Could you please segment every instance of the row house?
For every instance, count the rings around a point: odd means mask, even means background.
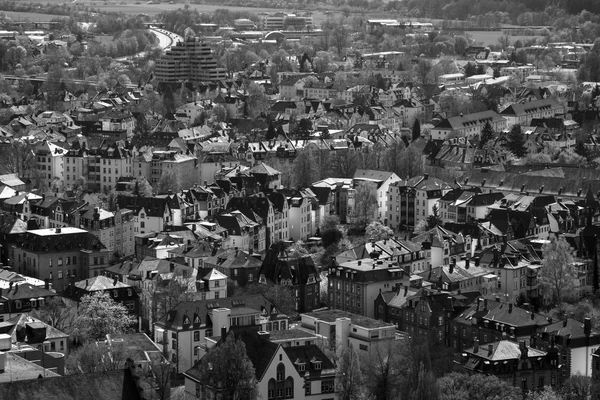
[[[226,275],[229,282],[233,283],[234,287],[244,287],[257,281],[259,269],[262,263],[259,259],[253,256],[247,252],[233,249],[228,249],[213,256],[208,257],[203,260],[203,265],[207,268],[213,268]]]
[[[135,254],[134,231],[134,211],[127,209],[118,209],[114,212],[95,207],[89,206],[76,214],[74,226],[80,227],[95,235],[109,251],[112,257],[127,257]]]
[[[439,215],[443,222],[460,223],[464,223],[472,221],[484,220],[488,212],[488,207],[503,198],[503,194],[499,192],[482,194],[480,188],[468,188],[464,189],[461,188],[450,190],[439,199]]]
[[[468,252],[472,252],[475,242],[470,235],[464,235],[460,232],[456,233],[439,225],[412,238],[411,241],[420,245],[425,249],[430,250],[430,265],[437,266],[450,264],[451,257],[460,255]]]
[[[22,216],[25,221],[35,221],[40,228],[51,228],[76,224],[74,216],[81,208],[85,206],[85,202],[74,200],[66,200],[58,197],[42,195],[40,199],[25,199],[22,205]]]
[[[168,174],[169,179],[176,179],[173,183],[177,190],[186,189],[194,185],[198,181],[200,170],[198,160],[195,156],[177,149],[159,150],[157,149],[150,152],[143,152],[136,156],[133,165],[132,176],[145,176],[153,187],[157,187],[163,175]]]
[[[547,98],[545,99],[535,100],[522,103],[516,103],[509,106],[501,111],[500,116],[506,120],[506,127],[509,128],[514,125],[531,126],[532,119],[559,118],[564,118],[565,112],[566,112],[563,106],[553,99]],[[503,129],[493,129],[497,132],[501,131]]]
[[[257,214],[252,220],[239,211],[231,211],[216,216],[215,220],[221,227],[227,229],[227,235],[223,240],[222,245],[224,249],[233,248],[241,249],[252,253],[266,250],[266,228],[262,223],[262,219]]]
[[[7,285],[2,284],[0,288],[0,323],[9,319],[18,313],[28,313],[45,304],[46,301],[56,296],[56,292],[49,290],[49,287],[38,286],[28,283],[26,279],[14,282],[12,281]],[[11,270],[10,274],[15,274]]]
[[[349,199],[354,191],[351,178],[326,178],[326,179],[315,182],[310,187],[313,192],[320,196],[319,193],[323,190],[327,190],[330,197],[330,211],[339,217],[341,223],[348,223],[349,209],[348,207]]]
[[[121,209],[129,209],[133,211],[134,235],[143,234],[153,232],[159,232],[163,230],[166,225],[173,225],[174,217],[173,212],[170,206],[170,199],[166,197],[140,197],[118,196],[117,203]]]
[[[99,147],[87,149],[85,145],[81,146],[76,141],[64,158],[64,181],[66,186],[73,187],[82,185],[89,190],[103,191],[107,192],[113,189],[121,176],[133,176],[133,158],[131,152],[123,147],[115,143],[111,144],[104,142]]]
[[[483,127],[489,122],[495,132],[501,132],[511,125],[507,125],[507,119],[504,118],[505,115],[500,115],[493,111],[489,110],[481,112],[447,118],[438,123],[431,131],[431,138],[435,140],[445,140],[450,133],[456,133],[460,136],[470,138],[479,136]]]
[[[286,330],[289,326],[289,317],[279,312],[275,306],[262,295],[248,295],[219,299],[180,302],[154,323],[154,341],[160,349],[175,365],[177,371],[182,372],[189,370],[208,350],[207,344],[208,338],[223,338],[232,327],[255,327],[261,331],[271,331]]]
[[[411,178],[407,180],[398,180],[393,182],[386,191],[387,202],[386,207],[383,211],[387,217],[387,224],[394,229],[414,228],[421,221],[425,221],[428,216],[432,215],[434,206],[439,208],[438,202],[446,193],[452,189],[450,185],[440,179],[431,177],[427,174]]]
[[[227,205],[232,197],[237,194],[230,182],[222,180],[218,180],[210,185],[194,185],[187,190],[183,190],[183,194],[187,202],[193,204],[193,214],[189,218],[198,219],[204,219],[213,217],[226,209]]]
[[[458,262],[453,258],[450,264],[433,267],[428,271],[421,272],[420,275],[424,281],[428,283],[432,289],[448,292],[472,292],[477,291],[485,295],[495,293],[497,284],[498,277],[487,268],[476,266],[467,258]]]

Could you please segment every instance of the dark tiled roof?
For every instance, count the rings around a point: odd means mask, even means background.
[[[284,350],[293,364],[303,362],[306,366],[306,372],[308,372],[311,378],[318,378],[323,374],[327,372],[331,373],[335,373],[335,366],[332,362],[321,350],[318,346],[313,344],[314,345],[305,345],[289,347],[285,347]],[[319,369],[315,369],[315,365],[311,361],[321,361],[321,365]]]
[[[0,384],[0,400],[80,400],[84,399],[107,400],[137,400],[141,399],[129,370],[116,370],[116,371],[69,375],[57,377],[8,382]]]

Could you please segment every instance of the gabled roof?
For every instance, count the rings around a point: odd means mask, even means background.
[[[498,361],[517,360],[521,358],[521,351],[518,343],[507,340],[500,340],[502,341],[491,343],[488,345],[479,345],[478,352],[473,348],[464,351],[470,354],[490,361]],[[548,353],[527,346],[527,354],[529,358],[545,356]],[[493,347],[491,355],[489,353],[489,346]]]
[[[87,292],[103,291],[105,290],[123,288],[131,288],[131,286],[119,281],[115,279],[110,278],[103,275],[100,275],[95,277],[80,281],[75,283],[75,287]]]
[[[353,178],[356,180],[365,180],[379,182],[383,183],[393,176],[395,174],[392,172],[386,171],[370,170],[366,170],[358,169],[355,173]]]
[[[250,174],[255,174],[266,175],[271,176],[280,175],[281,173],[273,168],[261,162],[261,163],[250,169],[250,170],[246,172]]]

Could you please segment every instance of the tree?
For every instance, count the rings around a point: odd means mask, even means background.
[[[413,141],[420,138],[421,136],[421,129],[420,122],[418,118],[416,118],[412,128],[412,139]]]
[[[127,359],[132,355],[122,343],[113,343],[111,347],[105,344],[104,341],[88,341],[78,348],[72,351],[67,358],[66,366],[69,374],[90,373],[95,373],[113,371],[122,369]]]
[[[27,141],[14,139],[8,144],[0,145],[0,170],[5,171],[5,173],[15,173],[22,177],[34,169],[35,158],[34,151],[34,144]]]
[[[426,84],[428,81],[428,76],[432,69],[432,65],[430,61],[422,59],[417,63],[416,68],[416,72],[420,79],[422,84]]]
[[[361,381],[362,379],[360,368],[360,362],[358,354],[353,349],[352,345],[348,345],[343,348],[341,355],[337,363],[338,369],[338,373],[340,378],[336,380],[336,387],[340,400],[354,400],[360,397],[363,385]]]
[[[216,122],[226,122],[228,117],[227,112],[227,110],[222,105],[218,104],[212,108],[211,113]]]
[[[180,302],[183,295],[188,291],[188,283],[174,275],[171,279],[163,280],[158,277],[153,286],[148,290],[144,291],[143,296],[149,296],[152,322],[156,321],[164,315]]]
[[[247,354],[244,342],[236,339],[232,331],[222,344],[210,349],[197,366],[201,381],[221,394],[217,397],[224,399],[247,400],[256,400],[258,396],[257,379],[256,381],[255,370]]]
[[[525,137],[521,129],[521,125],[515,124],[511,129],[507,137],[507,147],[514,155],[518,157],[524,157],[527,153],[527,149],[525,145]]]
[[[305,150],[298,155],[294,161],[294,173],[293,177],[294,187],[299,188],[297,189],[308,187],[317,180],[318,172],[316,168],[317,167],[314,158],[309,152]]]
[[[577,277],[576,271],[573,267],[573,251],[569,243],[562,237],[555,239],[543,246],[543,259],[538,278],[545,300],[554,305],[560,304],[564,300],[571,295],[574,288]]]
[[[319,228],[322,242],[323,246],[326,248],[331,245],[339,242],[343,237],[343,233],[339,230],[340,220],[337,215],[328,215],[321,220],[321,224]]]
[[[365,388],[370,398],[381,400],[393,400],[401,398],[402,387],[404,383],[403,374],[405,367],[404,363],[405,361],[400,348],[402,345],[399,341],[391,340],[387,340],[373,343],[368,353],[361,359],[361,368],[364,388]]]
[[[522,400],[523,396],[521,390],[502,380],[493,375],[474,374],[470,375],[459,373],[451,373],[438,379],[439,395],[439,400],[461,400],[465,399],[472,400]]]
[[[174,170],[170,169],[163,169],[161,176],[158,183],[158,193],[167,193],[170,191],[174,193],[178,192],[181,188],[180,178]]]
[[[375,221],[366,226],[366,236],[368,240],[374,241],[385,240],[390,238],[393,234],[393,230],[385,225],[378,221]]]
[[[566,400],[586,400],[591,397],[592,381],[591,377],[590,377],[577,374],[572,376],[564,382],[561,392]]]
[[[43,305],[32,312],[36,317],[63,332],[68,333],[71,331],[74,322],[75,314],[74,309],[70,307],[67,307],[60,296],[54,296],[56,297],[46,298]]]
[[[369,182],[359,182],[355,190],[355,200],[353,216],[354,221],[357,226],[362,229],[366,228],[367,225],[375,219],[377,210],[377,190],[375,185]]]
[[[123,305],[115,302],[111,297],[108,292],[96,292],[90,295],[86,295],[81,298],[74,327],[74,332],[75,336],[82,340],[97,340],[104,339],[107,334],[120,334],[126,332],[135,324],[136,320]]]
[[[250,119],[255,119],[268,112],[269,106],[269,102],[264,90],[264,87],[253,82],[248,85],[247,92],[248,90],[247,107],[247,114]]]
[[[480,137],[479,148],[483,149],[488,142],[494,138],[494,130],[488,120],[485,124],[481,131]]]
[[[546,386],[541,390],[533,392],[526,396],[526,400],[566,400],[561,394],[557,392],[550,386]]]
[[[432,208],[432,214],[428,216],[426,220],[428,229],[431,229],[439,225],[442,225],[442,221],[439,215],[439,208],[437,204],[434,204]]]
[[[132,190],[132,195],[138,197],[150,197],[153,195],[153,191],[152,187],[146,178],[140,176],[140,177],[136,178],[133,185]]]

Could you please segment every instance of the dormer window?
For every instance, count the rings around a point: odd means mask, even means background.
[[[321,361],[315,361],[314,364],[314,369],[317,370],[321,370]]]
[[[259,283],[261,284],[265,284],[267,283],[266,278],[264,274],[261,274],[259,278]]]
[[[304,372],[306,369],[306,364],[302,362],[300,363],[298,363],[298,371],[300,372]]]

